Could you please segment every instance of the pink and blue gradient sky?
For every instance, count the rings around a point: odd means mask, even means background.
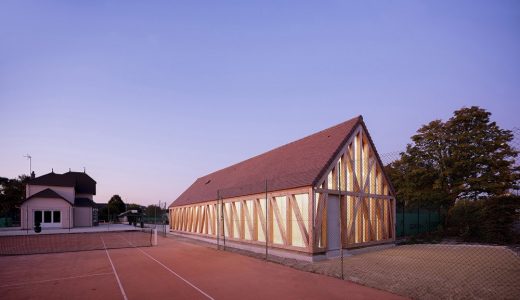
[[[491,111],[494,119],[504,128],[520,126],[520,1],[114,1],[0,1],[0,176],[13,177],[28,172],[29,164],[23,156],[28,153],[33,156],[32,166],[37,175],[84,169],[98,182],[96,202],[105,202],[114,194],[120,194],[126,202],[149,204],[164,201],[170,203],[198,177],[356,116],[362,114],[380,153],[403,150],[411,135],[423,124],[437,118],[445,119],[462,106],[479,105]]]

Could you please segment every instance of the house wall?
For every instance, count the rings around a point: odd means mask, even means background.
[[[310,233],[312,225],[311,206],[312,190],[309,186],[301,188],[267,193],[267,204],[265,193],[241,197],[232,198],[185,206],[170,208],[170,230],[199,235],[219,239],[222,244],[225,240],[262,245],[266,245],[266,235],[268,247],[293,250],[298,251],[312,253],[313,249]]]
[[[62,199],[56,198],[32,198],[22,204],[21,209],[21,221],[22,229],[33,229],[34,225],[34,211],[39,210],[59,210],[61,213],[61,223],[56,227],[61,228],[70,228],[73,223],[74,217],[71,212],[72,210],[72,206]]]
[[[39,192],[48,188],[52,189],[54,191],[58,194],[66,199],[72,204],[74,203],[75,195],[75,191],[73,187],[48,186],[32,185],[28,184],[26,190],[26,196],[27,198]]]
[[[73,208],[74,216],[74,227],[88,227],[92,226],[92,208],[90,207],[75,207]]]
[[[327,248],[328,241],[327,226],[327,214],[328,198],[340,196],[341,226],[343,248],[353,248],[390,242],[395,241],[395,198],[391,191],[389,183],[382,166],[369,137],[363,126],[360,125],[340,152],[324,177],[318,183],[315,196],[316,219],[322,226],[315,226],[316,246],[320,249]]]
[[[77,194],[76,193],[75,198],[87,198],[91,200],[93,200],[93,195],[91,194]]]

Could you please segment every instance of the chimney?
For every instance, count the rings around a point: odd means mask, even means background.
[[[52,173],[54,173],[53,168],[51,170]]]
[[[32,179],[36,178],[35,177],[35,173],[36,172],[32,171],[30,177]]]

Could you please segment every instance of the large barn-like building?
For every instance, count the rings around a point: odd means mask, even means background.
[[[338,255],[340,247],[348,249],[395,242],[395,196],[380,159],[361,116],[350,120],[197,179],[193,184],[170,205],[170,231],[176,233],[221,243],[225,241],[227,245],[255,251],[265,251],[266,246],[270,253],[283,256],[293,256],[297,253],[301,257],[314,259],[325,255],[329,257]]]

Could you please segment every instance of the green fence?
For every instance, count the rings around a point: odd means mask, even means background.
[[[158,216],[154,218],[154,217],[143,216],[142,218],[144,223],[151,224],[168,224],[168,217],[166,216]]]
[[[440,209],[409,208],[401,207],[398,206],[396,210],[396,233],[397,237],[409,236],[429,232],[435,231],[442,222],[442,218]]]

